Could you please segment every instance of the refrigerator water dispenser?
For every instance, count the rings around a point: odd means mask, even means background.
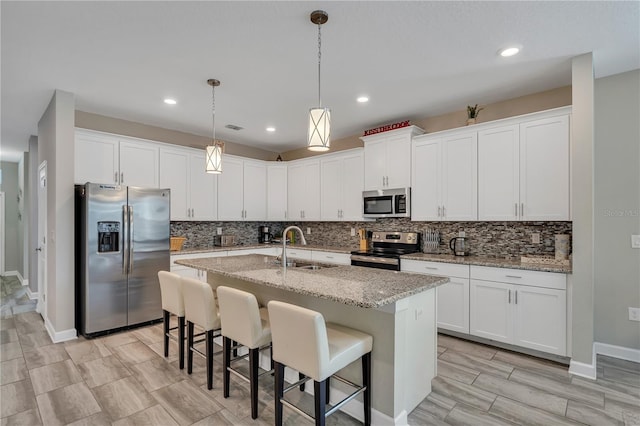
[[[120,249],[120,222],[107,221],[97,222],[98,230],[98,253],[118,252]]]

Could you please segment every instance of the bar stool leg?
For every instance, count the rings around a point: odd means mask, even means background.
[[[163,316],[164,346],[164,357],[168,357],[169,353],[169,339],[170,317],[170,312],[166,310],[163,310]]]
[[[274,366],[274,371],[275,375],[274,380],[274,386],[275,414],[275,426],[282,426],[283,422],[283,406],[281,402],[281,398],[283,397],[284,389],[284,365],[275,361]]]
[[[326,389],[327,381],[325,380],[320,382],[314,381],[314,390],[315,412],[315,422],[316,426],[325,426],[326,398]]]
[[[305,391],[305,387],[306,383],[302,383],[299,387],[300,391],[304,392]],[[299,380],[301,380],[305,378],[306,376],[304,374],[300,373],[298,373]]]
[[[185,317],[178,317],[178,334],[179,356],[179,367],[181,370],[184,369],[185,345]]]
[[[371,360],[371,353],[369,352],[362,357],[362,369],[363,385],[367,387],[363,394],[364,406],[364,422],[365,426],[370,426],[371,424]]]
[[[258,371],[259,363],[259,348],[249,350],[250,378],[251,400],[251,413],[252,419],[256,419],[258,416],[258,385],[259,369]]]
[[[187,321],[187,370],[188,374],[192,374],[193,360],[193,353],[192,348],[194,344],[194,323]]]
[[[230,372],[229,370],[231,358],[231,339],[223,336],[223,394],[224,398],[229,398],[230,378]]]
[[[210,391],[213,386],[213,354],[214,350],[213,343],[213,337],[214,331],[209,329],[206,333],[206,363],[207,383],[207,387]]]
[[[326,403],[328,404],[330,401],[330,383],[331,377],[328,377],[326,380]]]

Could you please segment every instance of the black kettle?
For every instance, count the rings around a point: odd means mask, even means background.
[[[466,256],[467,254],[466,244],[465,242],[466,238],[464,237],[455,237],[450,240],[449,244],[450,248],[456,256]]]

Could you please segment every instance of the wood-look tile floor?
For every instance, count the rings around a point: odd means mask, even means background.
[[[207,390],[203,359],[195,356],[192,376],[178,368],[176,344],[172,342],[169,359],[162,356],[162,330],[160,324],[89,340],[81,339],[54,345],[46,334],[41,316],[27,307],[19,288],[11,278],[2,277],[2,317],[0,321],[0,425],[226,425],[273,424],[273,381],[270,375],[261,376],[259,418],[254,421],[250,416],[248,385],[232,378],[230,399],[222,397],[220,361],[215,359],[214,390]],[[566,424],[611,425],[640,425],[640,364],[598,356],[598,379],[594,381],[570,375],[565,366],[531,357],[446,336],[440,335],[438,341],[438,375],[432,382],[433,391],[409,416],[409,425],[562,425]],[[342,413],[328,418],[330,425],[352,425],[361,423]],[[285,407],[285,425],[310,424]],[[314,405],[310,396],[292,391],[291,399],[297,399],[310,411]]]

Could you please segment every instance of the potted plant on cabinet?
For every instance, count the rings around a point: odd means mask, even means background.
[[[467,108],[467,125],[476,124],[476,121],[480,111],[485,108],[481,107],[478,107],[478,104],[475,104],[475,106],[468,105]]]

